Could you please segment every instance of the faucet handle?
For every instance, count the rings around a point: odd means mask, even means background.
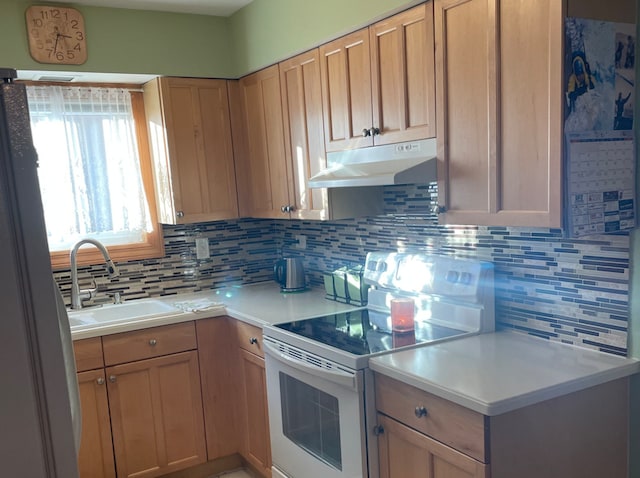
[[[81,301],[90,299],[94,297],[97,291],[97,286],[96,281],[92,279],[91,283],[91,287],[86,289],[80,289],[79,292],[79,297]]]

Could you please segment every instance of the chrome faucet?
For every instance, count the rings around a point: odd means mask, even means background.
[[[80,247],[85,244],[91,244],[98,248],[104,257],[108,273],[110,278],[118,277],[119,273],[117,268],[111,259],[105,246],[97,240],[87,238],[83,239],[76,243],[72,249],[70,254],[72,287],[71,288],[71,309],[81,309],[83,306],[82,301],[93,297],[97,289],[96,287],[81,290],[78,283],[77,262],[77,253]]]

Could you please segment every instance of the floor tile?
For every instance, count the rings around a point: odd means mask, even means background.
[[[254,478],[254,474],[253,476],[250,472],[243,470],[233,470],[235,471],[226,472],[216,475],[210,478]]]

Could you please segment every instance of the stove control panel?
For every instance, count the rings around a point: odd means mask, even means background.
[[[367,255],[364,277],[367,283],[381,288],[416,294],[434,294],[476,302],[482,301],[482,296],[488,291],[484,290],[490,286],[493,295],[493,265],[489,262],[470,260],[423,254],[375,252]]]

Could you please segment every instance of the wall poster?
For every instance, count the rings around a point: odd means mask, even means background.
[[[565,115],[566,159],[565,163],[566,183],[566,232],[572,237],[625,231],[635,228],[635,152],[633,131],[635,78],[635,25],[567,17],[565,25]]]

